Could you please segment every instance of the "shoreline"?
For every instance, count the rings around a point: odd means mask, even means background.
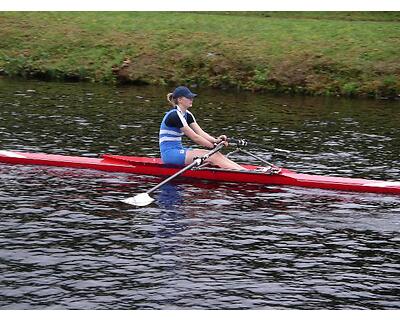
[[[314,96],[329,96],[386,99],[398,99],[400,95],[400,63],[397,50],[400,46],[400,26],[395,13],[387,13],[389,19],[381,21],[386,13],[379,13],[379,21],[371,21],[375,13],[366,13],[367,17],[354,14],[354,20],[349,21],[347,16],[340,20],[336,12],[334,21],[327,12],[318,20],[309,18],[310,13],[251,14],[226,14],[143,12],[47,12],[18,13],[0,13],[0,33],[5,40],[0,50],[0,76],[50,81],[85,82],[95,82],[107,84],[175,86],[182,84],[193,87]]]

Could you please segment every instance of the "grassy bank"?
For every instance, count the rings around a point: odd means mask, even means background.
[[[171,85],[183,83],[202,86],[323,95],[394,97],[400,93],[400,14],[396,13],[288,13],[170,13],[148,12],[70,13],[66,12],[28,13],[0,13],[0,71],[6,75],[50,79],[120,83]]]

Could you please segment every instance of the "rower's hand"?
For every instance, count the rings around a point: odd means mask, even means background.
[[[226,141],[227,140],[227,136],[225,135],[220,135],[217,139],[221,141]]]
[[[216,142],[217,144],[223,141],[224,141],[224,145],[227,146],[228,146],[227,137],[226,135],[221,135],[217,138]]]

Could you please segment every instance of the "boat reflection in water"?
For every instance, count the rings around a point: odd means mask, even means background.
[[[161,187],[156,195],[153,195],[157,201],[158,205],[162,208],[170,210],[175,209],[176,209],[176,206],[179,206],[183,204],[183,200],[181,192],[179,189],[179,186],[173,183],[167,183]]]
[[[196,217],[196,210],[193,211],[193,206],[200,209],[205,205],[209,206],[217,203],[234,205],[240,207],[241,203],[236,201],[238,198],[245,199],[250,199],[256,203],[259,203],[259,193],[268,194],[285,193],[286,191],[279,187],[275,186],[262,186],[255,184],[241,184],[221,182],[211,181],[191,180],[189,184],[187,178],[183,178],[166,184],[151,195],[155,198],[156,206],[162,209],[177,211],[189,217]],[[186,205],[190,206],[191,210],[187,211]]]

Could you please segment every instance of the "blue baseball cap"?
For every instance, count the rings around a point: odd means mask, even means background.
[[[174,91],[172,95],[173,98],[176,99],[180,97],[185,97],[189,99],[192,99],[198,95],[193,93],[186,87],[184,86],[178,86]]]

